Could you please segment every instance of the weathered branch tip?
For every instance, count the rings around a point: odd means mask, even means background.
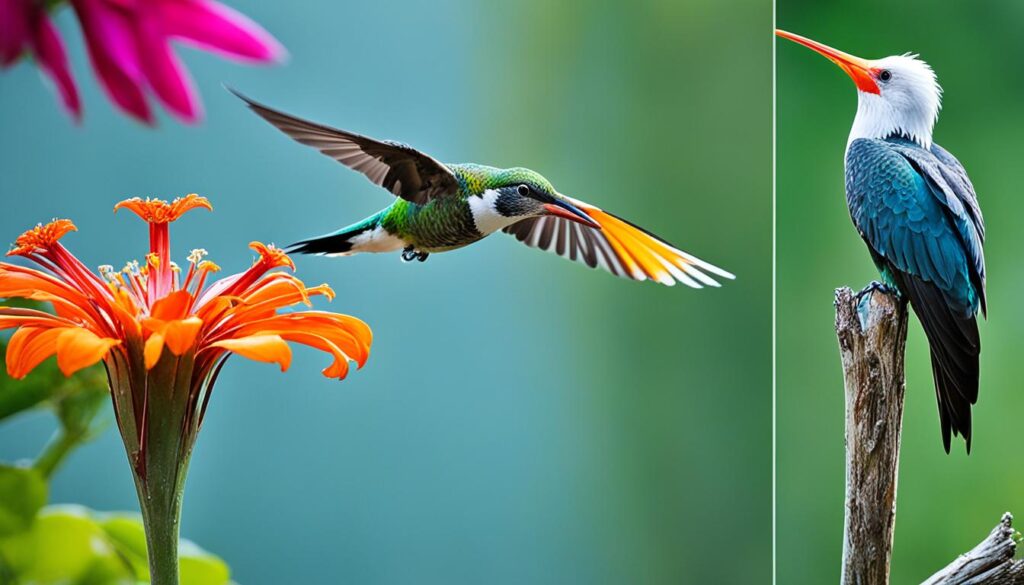
[[[1013,560],[1016,553],[1016,532],[1012,526],[1013,515],[1007,512],[984,540],[968,552],[960,556],[947,566],[924,582],[922,585],[1024,585],[1024,560]]]

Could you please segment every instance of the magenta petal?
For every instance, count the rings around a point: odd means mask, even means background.
[[[14,62],[21,54],[28,39],[28,33],[30,16],[28,0],[0,0],[0,66],[7,66]]]
[[[45,14],[40,14],[36,23],[32,38],[33,50],[43,71],[54,81],[58,89],[64,107],[72,114],[76,121],[81,121],[81,105],[78,93],[70,72],[63,44],[58,34]]]
[[[132,79],[143,80],[136,47],[133,30],[132,10],[101,0],[72,0],[81,21],[88,20],[92,40],[103,46],[106,53],[116,66]]]
[[[146,124],[153,124],[153,116],[143,91],[144,86],[134,45],[135,41],[126,16],[96,0],[73,0],[73,4],[80,21],[93,67],[110,99],[123,111]]]
[[[136,40],[142,69],[150,86],[170,111],[186,122],[195,122],[201,115],[201,107],[190,76],[170,47],[168,40],[165,36],[157,13],[149,7],[140,7],[136,16]]]
[[[264,29],[244,15],[224,5],[208,0],[165,0],[159,3],[163,29],[168,35],[188,41],[200,47],[220,54],[226,57],[261,62],[283,60],[287,53],[282,45]]]

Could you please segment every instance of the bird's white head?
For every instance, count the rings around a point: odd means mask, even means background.
[[[886,138],[900,136],[916,142],[925,148],[931,148],[932,132],[941,108],[941,88],[931,67],[915,55],[907,54],[874,60],[862,59],[798,35],[778,30],[778,35],[808,47],[834,62],[850,76],[858,89],[858,108],[848,143],[859,138]]]

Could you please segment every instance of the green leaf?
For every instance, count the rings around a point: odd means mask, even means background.
[[[100,514],[79,506],[62,505],[48,507],[40,512],[30,531],[0,540],[0,556],[21,582],[42,585],[72,584],[77,585],[143,585],[149,581],[145,534],[140,515],[127,513]],[[187,540],[180,540],[179,551],[180,581],[182,585],[232,585],[229,568],[223,560]]]
[[[80,371],[70,378],[63,375],[52,358],[40,364],[22,380],[15,380],[6,374],[6,368],[0,368],[0,420],[41,405],[52,400],[64,427],[73,435],[82,434],[82,439],[101,402],[96,394],[105,395],[107,384],[105,372],[101,366],[96,366]],[[50,311],[48,304],[16,299],[5,299],[3,305]],[[6,353],[6,338],[0,340],[0,355]],[[68,399],[73,400],[65,409],[61,403]],[[89,396],[79,397],[85,391]]]
[[[109,403],[110,396],[104,371],[101,367],[93,367],[78,373],[63,382],[61,395],[56,400],[56,411],[63,427],[68,434],[86,439],[97,431],[93,423],[102,407]]]
[[[124,563],[98,523],[89,516],[89,511],[79,506],[52,506],[40,513],[31,531],[32,561],[20,574],[22,581],[30,583],[53,584],[74,583],[80,585],[105,585],[131,582],[133,576],[130,567]]]
[[[0,464],[0,536],[8,536],[28,530],[39,511],[46,502],[48,491],[47,483],[35,469],[9,466]]]
[[[179,544],[179,556],[180,578],[182,585],[227,585],[230,581],[230,571],[226,563],[218,557],[209,553],[190,541],[182,539]]]
[[[140,517],[136,514],[126,514],[117,513],[104,516],[99,524],[117,550],[133,567],[136,577],[141,581],[149,581],[147,547],[145,533]]]
[[[55,363],[50,361],[41,364],[23,380],[16,380],[7,375],[6,368],[0,368],[0,422],[4,419],[35,407],[48,400],[52,397],[63,382],[63,376],[59,371]],[[6,354],[6,343],[0,342],[0,352]]]
[[[109,393],[106,387],[89,379],[101,372],[94,368],[80,373],[63,383],[62,393],[52,399],[53,404],[62,427],[54,436],[37,459],[34,466],[47,480],[74,449],[98,435],[107,425],[105,418],[97,416],[102,406],[109,403]]]
[[[26,531],[8,537],[0,538],[0,577],[0,583],[6,584],[19,582],[13,577],[23,574],[35,561],[35,549],[31,532]]]
[[[149,576],[145,532],[139,516],[134,514],[109,514],[99,523],[119,553],[124,558],[133,566],[136,576],[140,582],[148,582]],[[182,539],[179,544],[179,575],[182,585],[227,585],[230,581],[230,570],[222,559],[206,551],[191,541]]]

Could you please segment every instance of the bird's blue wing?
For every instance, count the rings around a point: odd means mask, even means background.
[[[971,407],[977,400],[980,345],[976,317],[979,306],[984,307],[984,261],[982,253],[983,226],[972,187],[958,164],[952,167],[935,154],[907,141],[859,139],[851,143],[847,153],[847,199],[853,222],[870,249],[878,267],[909,300],[929,339],[944,446],[948,453],[952,434],[963,434],[969,452],[971,441]]]
[[[852,219],[859,232],[874,252],[884,258],[899,270],[933,284],[943,293],[948,304],[966,315],[976,312],[981,301],[984,264],[981,246],[983,237],[974,223],[972,211],[950,186],[942,172],[943,164],[935,155],[910,143],[865,139],[859,139],[852,142],[847,153],[847,197]]]
[[[985,227],[983,217],[974,187],[961,163],[954,156],[937,144],[933,144],[930,152],[940,164],[936,165],[928,165],[922,162],[922,167],[928,169],[928,175],[936,175],[935,185],[945,196],[947,203],[951,210],[957,210],[954,214],[956,226],[963,242],[968,258],[972,264],[975,285],[978,290],[982,311],[986,311],[985,284],[985,268],[983,246],[985,235]]]
[[[945,180],[948,191],[962,203],[969,218],[973,224],[982,242],[985,235],[985,230],[983,218],[974,188],[962,164],[953,155],[937,144],[933,144],[930,150],[931,154],[941,163],[938,169]]]

